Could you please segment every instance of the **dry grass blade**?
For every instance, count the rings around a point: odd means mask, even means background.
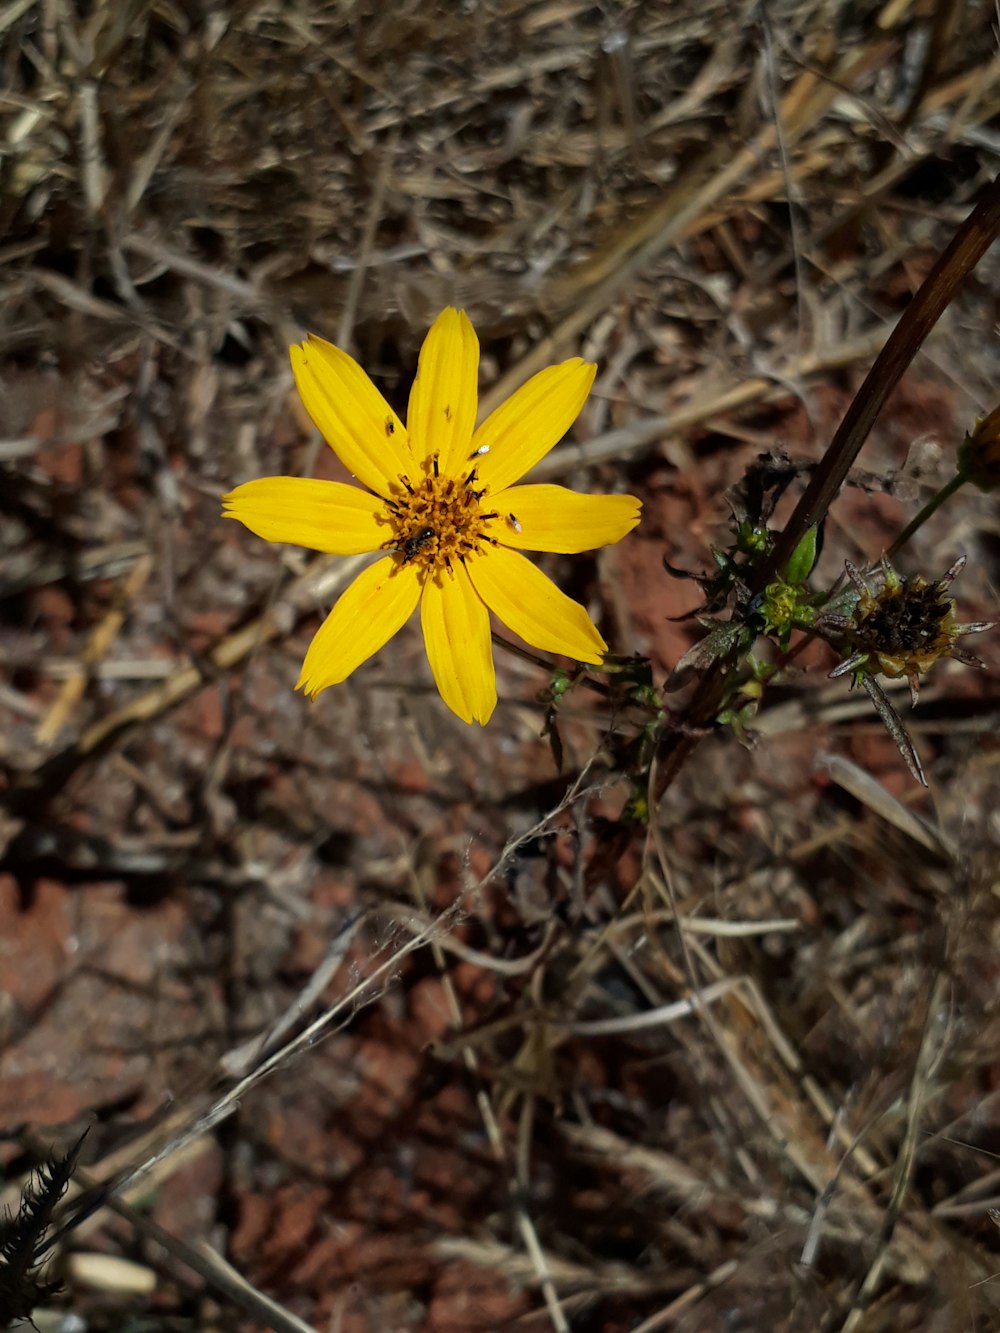
[[[882,818],[932,853],[937,854],[948,860],[954,859],[956,852],[947,836],[905,807],[868,773],[844,757],[837,755],[824,755],[819,757],[819,764],[841,787],[850,792]]]

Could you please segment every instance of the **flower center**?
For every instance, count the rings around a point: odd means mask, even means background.
[[[386,502],[392,534],[382,547],[398,552],[403,564],[414,563],[428,571],[450,569],[453,561],[461,561],[476,553],[483,543],[496,544],[496,539],[487,534],[487,521],[497,517],[496,512],[483,513],[480,502],[487,489],[477,489],[475,468],[466,477],[440,476],[435,458],[432,473],[414,481],[401,476],[391,499]]]

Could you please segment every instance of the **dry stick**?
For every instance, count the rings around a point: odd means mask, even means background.
[[[652,1273],[609,1260],[598,1264],[577,1262],[553,1255],[551,1265],[555,1278],[562,1283],[570,1284],[579,1289],[619,1295],[633,1293],[644,1296],[651,1292],[660,1292],[666,1279],[660,1272]],[[510,1279],[523,1281],[531,1278],[530,1261],[509,1244],[494,1240],[475,1240],[465,1237],[443,1236],[432,1243],[436,1254],[447,1259],[457,1259],[503,1273]],[[517,1328],[535,1327],[536,1322],[528,1314],[516,1323]],[[577,1294],[574,1299],[577,1304],[586,1297]]]
[[[786,563],[807,529],[821,521],[845,480],[881,408],[962,283],[1000,233],[1000,175],[988,187],[935,264],[899,320],[853,401],[800,501],[767,560],[751,579],[751,595],[758,593]],[[723,697],[726,676],[725,663],[715,662],[704,674],[687,708],[688,730],[664,732],[659,744],[657,777],[651,793],[654,804],[660,800],[696,744],[699,731],[714,719]]]
[[[634,1333],[652,1333],[672,1323],[685,1313],[705,1295],[728,1280],[739,1270],[739,1263],[735,1260],[728,1260],[717,1266],[703,1281],[695,1283],[665,1307],[634,1327]]]
[[[122,627],[131,606],[139,596],[153,568],[152,555],[144,554],[136,561],[115,598],[113,605],[91,633],[75,672],[65,680],[57,696],[36,730],[36,740],[42,744],[49,744],[55,739],[77,705],[83,698],[89,674],[108,652]]]
[[[243,1045],[226,1053],[219,1062],[220,1068],[231,1077],[244,1077],[283,1040],[290,1029],[299,1022],[318,1000],[343,964],[353,940],[367,920],[366,914],[357,910],[342,926],[329,944],[324,958],[292,1002],[267,1031],[257,1034]],[[426,920],[425,928],[432,924]]]
[[[514,958],[500,958],[474,949],[451,936],[442,935],[437,942],[437,947],[483,970],[493,971],[502,976],[519,976],[532,971],[549,950],[553,935],[557,927],[555,921],[551,920],[546,925],[541,942],[531,953]],[[418,933],[426,929],[431,923],[427,915],[419,915],[400,904],[389,903],[382,907],[380,914],[388,917],[398,926],[412,933]],[[800,924],[797,920],[792,923],[797,929]]]

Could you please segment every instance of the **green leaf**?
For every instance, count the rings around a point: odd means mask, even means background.
[[[786,581],[790,584],[797,586],[805,582],[811,572],[816,560],[817,538],[817,525],[812,525],[798,543],[789,560],[786,573]]]
[[[676,664],[665,686],[666,691],[673,691],[683,687],[717,660],[734,654],[741,647],[748,647],[752,637],[742,624],[735,622],[701,622],[714,625],[709,634],[690,648]]]

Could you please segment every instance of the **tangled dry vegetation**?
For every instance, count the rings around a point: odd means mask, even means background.
[[[697,636],[697,591],[661,565],[704,570],[727,527],[724,493],[773,444],[807,465],[817,460],[894,320],[997,168],[1000,61],[987,0],[682,0],[594,5],[575,0],[237,2],[12,0],[1,9],[0,660],[0,1154],[12,1211],[41,1163],[23,1218],[0,1233],[7,1319],[32,1305],[39,1330],[488,1330],[989,1330],[1000,1319],[998,977],[996,672],[938,668],[908,722],[931,786],[916,787],[863,695],[825,677],[834,660],[818,648],[762,700],[751,750],[727,733],[703,736],[645,827],[623,818],[622,718],[580,690],[561,709],[562,771],[541,736],[543,672],[520,657],[500,656],[500,707],[488,730],[470,730],[443,709],[413,631],[313,706],[291,691],[311,631],[358,563],[268,547],[218,520],[221,493],[265,473],[336,475],[293,393],[286,346],[309,328],[351,348],[402,408],[423,330],[443,304],[465,305],[482,337],[485,407],[547,362],[581,352],[601,363],[595,392],[574,434],[538,472],[581,489],[633,491],[646,505],[639,532],[600,555],[544,563],[598,618],[615,651],[649,654],[659,683]],[[890,401],[827,524],[822,568],[875,559],[948,471],[965,429],[998,399],[996,253],[980,262]],[[934,580],[965,553],[958,595],[964,619],[992,618],[999,546],[995,499],[966,489],[917,534],[901,565]]]

